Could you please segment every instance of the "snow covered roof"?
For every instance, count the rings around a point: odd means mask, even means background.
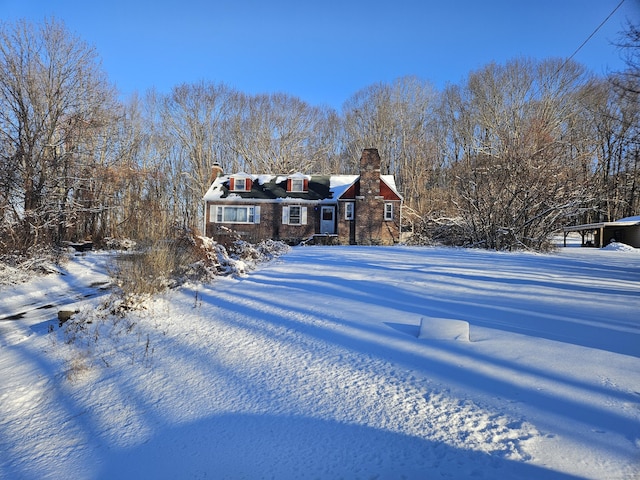
[[[626,223],[633,222],[631,223],[636,224],[640,223],[640,216],[634,216],[630,217],[626,217],[618,220],[614,223],[618,223],[622,222]]]
[[[395,182],[395,177],[392,175],[381,175],[381,179],[393,192],[395,194],[401,199],[403,198],[402,196],[397,189]]]
[[[620,227],[635,226],[640,225],[640,216],[635,216],[633,217],[627,217],[616,221],[610,222],[599,222],[595,223],[570,226],[562,227],[565,232],[593,230],[606,227]]]
[[[333,193],[333,198],[341,198],[352,185],[358,180],[359,176],[357,175],[334,175],[330,177],[330,189]]]
[[[291,175],[269,175],[265,174],[255,175],[244,174],[253,181],[249,191],[236,191],[230,190],[230,178],[237,175],[227,175],[217,177],[203,198],[206,201],[217,201],[227,199],[235,202],[244,200],[257,201],[275,201],[287,199],[295,199],[299,201],[321,201],[327,199],[335,198],[331,190],[329,176],[309,176],[298,173]],[[303,192],[296,192],[288,191],[287,186],[288,179],[299,179],[308,180],[307,189]]]
[[[360,175],[305,175],[298,172],[291,175],[258,174],[253,175],[243,173],[218,176],[203,197],[203,201],[217,201],[228,199],[235,202],[244,200],[251,201],[277,201],[291,199],[298,201],[308,201],[339,200],[358,180]],[[230,191],[230,180],[232,178],[242,177],[251,179],[253,183],[250,191]],[[307,190],[303,192],[292,192],[287,190],[287,180],[292,178],[308,180]],[[402,198],[397,189],[393,175],[381,175],[381,180],[398,198]]]

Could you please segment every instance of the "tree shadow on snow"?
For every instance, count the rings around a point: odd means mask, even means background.
[[[570,480],[576,477],[529,464],[479,452],[461,450],[448,445],[361,426],[309,418],[238,414],[223,415],[161,431],[148,442],[133,448],[114,453],[107,458],[97,479],[136,479],[143,478],[166,479],[207,478],[229,479],[244,478],[342,478],[419,479],[440,477],[455,478],[489,478]]]
[[[420,327],[411,325],[401,328],[399,322],[379,322],[388,328],[387,334],[380,330],[375,321],[354,323],[333,312],[339,312],[342,297],[348,303],[363,302],[384,307],[391,306],[401,311],[419,313],[420,296],[408,294],[395,295],[388,290],[386,295],[381,294],[384,287],[372,282],[349,280],[351,291],[347,291],[335,278],[313,275],[314,283],[310,284],[296,276],[297,280],[282,275],[270,282],[253,276],[241,281],[243,288],[236,284],[221,297],[217,289],[202,293],[202,298],[207,302],[229,312],[236,312],[249,318],[261,319],[259,323],[252,324],[251,328],[261,330],[260,323],[275,325],[336,345],[364,353],[374,352],[381,357],[422,370],[428,357],[429,370],[436,372],[443,378],[455,379],[494,396],[521,401],[541,407],[548,411],[583,422],[603,431],[616,431],[632,439],[636,426],[616,412],[603,410],[596,406],[579,402],[571,398],[561,398],[552,391],[540,391],[525,384],[514,383],[508,378],[495,378],[475,369],[470,370],[461,365],[454,364],[429,354],[429,350],[445,350],[484,364],[490,363],[513,371],[540,376],[556,382],[570,384],[579,389],[610,395],[624,401],[635,401],[631,396],[589,384],[583,384],[552,371],[541,371],[534,368],[491,358],[464,347],[461,342],[413,341],[404,349],[387,343],[394,340],[390,334],[401,329],[409,336],[416,337]],[[333,302],[329,311],[320,313],[289,299],[286,293],[279,295],[276,289],[281,286],[285,289],[308,290],[309,297],[324,292],[331,297]],[[263,283],[271,286],[267,293],[258,291],[251,283]],[[232,316],[225,318],[227,322],[234,323],[243,321]],[[308,317],[324,319],[321,323],[303,320]],[[416,345],[429,345],[429,349],[415,348]],[[365,335],[350,333],[353,328]],[[373,291],[367,291],[367,283]],[[611,447],[604,442],[603,448]]]

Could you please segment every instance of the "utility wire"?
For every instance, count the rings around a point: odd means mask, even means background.
[[[566,65],[590,40],[604,25],[615,13],[622,5],[625,0],[621,0],[619,3],[611,12],[582,43],[562,64],[558,69],[554,75],[554,76],[558,74]]]
[[[625,0],[621,0],[618,4],[609,14],[595,29],[581,44],[569,57],[565,59],[562,63],[549,78],[548,83],[554,80],[572,59],[606,23],[615,13],[623,4]],[[539,94],[542,89],[542,86],[548,82],[543,82],[543,84],[538,86],[535,91],[531,94],[531,98],[535,98]],[[563,84],[570,82],[571,80],[567,79]]]

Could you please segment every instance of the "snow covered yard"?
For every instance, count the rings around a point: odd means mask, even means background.
[[[188,285],[147,302],[145,310],[101,319],[94,312],[101,298],[82,299],[60,293],[70,286],[75,292],[106,281],[103,255],[76,256],[63,275],[39,278],[22,285],[0,287],[0,318],[24,311],[23,319],[0,321],[0,478],[104,479],[123,478],[439,478],[634,479],[640,475],[640,250],[563,248],[558,254],[503,253],[445,248],[373,247],[300,247],[243,278],[220,278],[210,285]],[[38,307],[57,294],[81,309],[80,318],[91,321],[68,343],[71,333],[57,328],[54,312]],[[469,324],[469,341],[419,339],[422,318],[462,321]],[[27,298],[34,308],[24,313]]]

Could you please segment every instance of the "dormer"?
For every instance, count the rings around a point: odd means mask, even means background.
[[[234,192],[247,192],[251,190],[252,186],[252,180],[251,176],[243,172],[241,172],[230,176],[229,183],[229,191]]]
[[[308,186],[310,177],[298,172],[291,175],[287,178],[287,192],[296,193],[304,193],[308,191]]]

